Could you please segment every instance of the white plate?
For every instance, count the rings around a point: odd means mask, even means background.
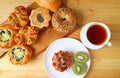
[[[86,74],[88,71],[90,67],[90,57],[89,53],[87,49],[80,41],[70,38],[62,38],[60,39],[59,39],[50,44],[45,53],[44,62],[46,71],[47,71],[51,78],[83,78]],[[78,76],[74,74],[71,68],[71,65],[66,71],[62,72],[56,71],[52,65],[52,58],[54,54],[55,53],[59,51],[60,50],[67,51],[73,54],[74,53],[80,51],[87,53],[89,58],[87,62],[86,61],[87,68],[84,74]]]

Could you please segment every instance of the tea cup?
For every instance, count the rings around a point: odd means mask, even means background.
[[[110,42],[111,34],[110,30],[107,25],[101,22],[90,22],[86,24],[85,24],[81,30],[80,33],[80,38],[82,42],[87,48],[92,49],[99,49],[104,47],[105,45],[112,46],[112,43]],[[103,38],[104,36],[105,38],[104,40]],[[103,39],[103,41],[101,40]]]

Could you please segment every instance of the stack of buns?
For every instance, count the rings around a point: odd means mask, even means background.
[[[61,7],[61,0],[36,0],[36,3],[40,6],[37,8],[32,10],[30,15],[28,15],[28,13],[27,8],[26,8],[23,6],[16,6],[13,12],[9,15],[8,20],[9,25],[5,25],[0,27],[0,48],[10,48],[9,53],[10,61],[14,64],[27,64],[30,59],[32,55],[32,49],[28,46],[34,43],[37,39],[38,33],[39,35],[39,30],[41,30],[45,27],[48,27],[51,21],[52,25],[52,27],[56,30],[63,33],[72,31],[75,28],[76,24],[76,17],[72,10],[66,7]],[[28,54],[30,55],[27,55]]]
[[[39,33],[39,29],[37,27],[29,26],[28,27],[29,22],[29,18],[27,8],[26,8],[23,6],[16,6],[13,12],[9,15],[8,20],[8,24],[6,24],[0,27],[0,48],[9,48],[8,54],[9,54],[10,61],[14,64],[20,65],[27,64],[31,58],[33,53],[32,48],[28,46],[34,43],[37,39],[38,33]]]

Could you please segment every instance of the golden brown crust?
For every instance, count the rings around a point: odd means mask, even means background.
[[[1,35],[0,40],[0,48],[7,48],[12,46],[15,45],[14,38],[16,33],[17,35],[17,31],[13,29],[12,29],[10,25],[4,25],[0,27],[1,32],[2,30],[6,31],[6,30],[10,32],[10,39],[9,37],[7,41],[3,41],[2,39],[6,37],[4,35],[3,37],[1,33],[0,37]]]
[[[11,48],[8,52],[9,57],[11,62],[12,63],[16,65],[20,64],[19,65],[27,64],[31,58],[32,54],[32,49],[31,48],[27,46],[22,44],[23,45],[16,45]],[[22,59],[18,60],[17,54],[16,56],[15,54],[15,50],[19,49],[17,48],[22,48],[22,50],[26,50],[23,52],[25,52]]]
[[[64,32],[68,32],[74,29],[76,25],[76,17],[72,10],[68,8],[64,7],[60,8],[59,10],[53,14],[52,19],[52,25],[57,31]]]
[[[26,44],[26,40],[24,36],[22,35],[24,34],[17,33],[19,34],[15,35],[14,40],[16,44]]]
[[[58,10],[60,8],[61,4],[61,0],[36,0],[36,1],[38,5],[46,8],[49,9],[54,12]]]
[[[49,22],[51,18],[50,13],[49,15],[49,10],[45,8],[41,7],[37,7],[39,8],[32,10],[31,15],[30,14],[29,18],[31,22],[31,26],[35,26],[39,28],[40,29],[42,29],[44,27],[48,27],[49,26]]]
[[[23,27],[28,24],[28,18],[27,9],[23,6],[17,6],[16,8],[15,6],[14,12],[13,12],[9,15],[8,20],[12,26],[12,28],[17,29],[21,28],[22,27]]]
[[[38,32],[39,34],[39,29],[36,27],[31,26],[27,26],[19,30],[19,34],[22,34],[25,39],[26,40],[22,40],[25,41],[25,44],[30,45],[36,41],[37,40]]]
[[[58,51],[59,52],[55,53],[52,59],[52,64],[54,68],[58,71],[62,72],[66,70],[67,70],[70,65],[72,61],[71,59],[71,55],[66,51],[60,51],[62,50]]]

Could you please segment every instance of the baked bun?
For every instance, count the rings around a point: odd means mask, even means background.
[[[58,71],[62,72],[68,69],[68,68],[71,64],[72,60],[71,59],[71,55],[66,51],[60,51],[62,50],[58,51],[59,52],[55,53],[52,59],[52,64],[54,68]]]
[[[32,10],[31,15],[29,17],[31,24],[31,26],[35,26],[39,28],[40,29],[42,29],[44,27],[48,27],[49,26],[49,22],[51,18],[50,13],[49,15],[49,10],[45,8],[41,7],[37,7],[39,8]]]
[[[8,53],[11,63],[18,65],[19,64],[20,65],[27,64],[31,58],[32,54],[32,52],[31,48],[27,47],[29,46],[23,45],[16,45],[11,48],[10,49],[8,52]]]
[[[0,27],[0,48],[7,48],[12,46],[15,45],[14,38],[17,32],[18,31],[14,31],[16,30],[12,29],[10,25],[4,25]]]
[[[21,28],[22,27],[23,27],[28,24],[29,20],[28,19],[27,9],[23,6],[17,6],[16,8],[15,6],[14,12],[13,12],[9,15],[8,20],[12,26],[12,28],[17,29]]]
[[[16,44],[27,44],[26,41],[25,36],[22,34],[19,33],[15,35],[14,40]]]
[[[64,7],[61,8],[56,12],[53,14],[52,19],[52,24],[53,28],[57,30],[57,31],[64,32],[69,32],[75,28],[76,24],[76,16],[72,10],[68,8]]]
[[[58,10],[60,8],[61,4],[61,0],[36,0],[36,1],[38,5],[49,9],[54,12]]]
[[[28,45],[30,45],[36,41],[37,40],[38,32],[39,34],[39,29],[37,27],[31,26],[27,26],[23,28],[22,27],[19,31],[19,34],[24,35],[22,36],[19,35],[19,39],[17,40],[22,41],[19,43],[24,43]],[[15,38],[15,40],[16,40],[16,39]]]

